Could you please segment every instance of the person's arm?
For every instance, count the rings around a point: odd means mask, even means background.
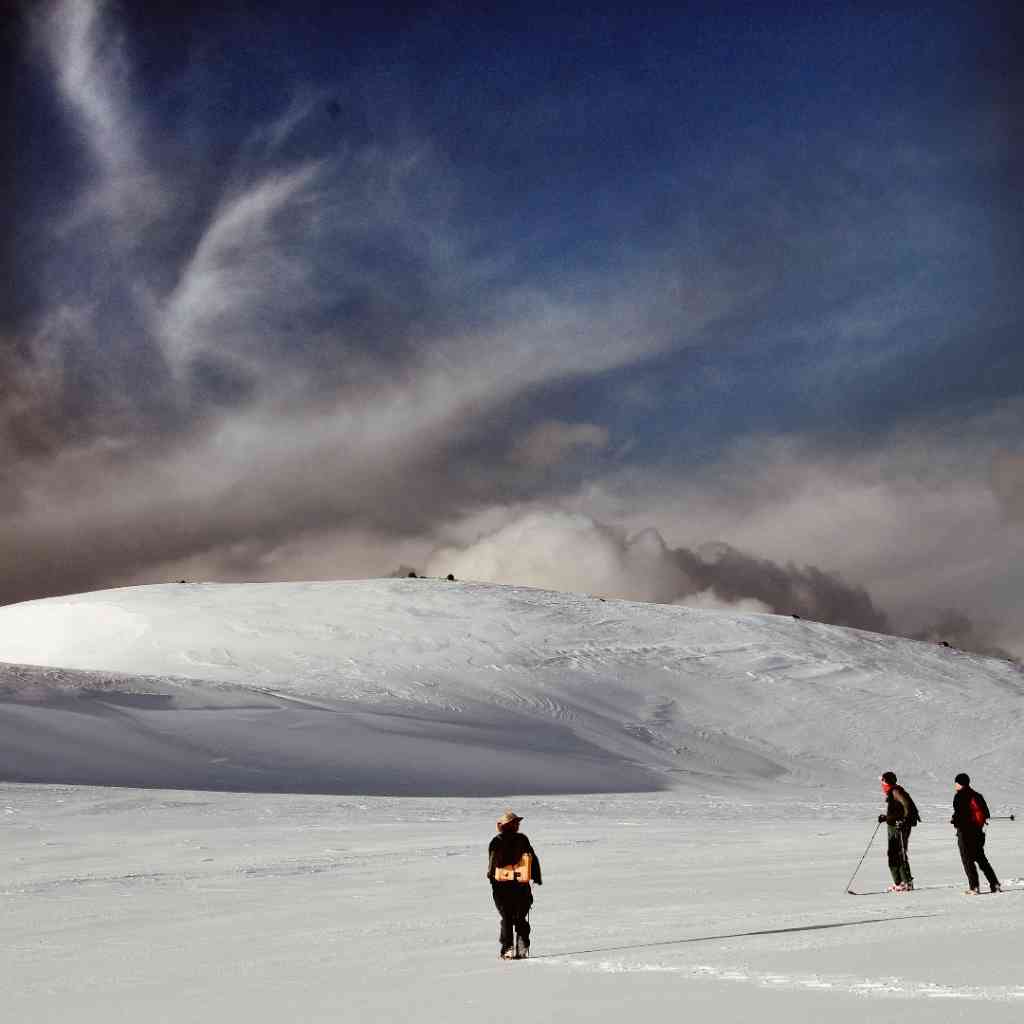
[[[958,829],[964,825],[966,796],[966,791],[962,789],[954,794],[953,805],[953,814],[951,818],[951,823]]]
[[[538,885],[542,885],[541,867],[536,853],[531,845],[529,849],[531,856],[531,880]]]
[[[493,882],[494,880],[494,874],[496,865],[495,861],[496,847],[495,839],[492,839],[488,848],[488,865],[486,877]]]

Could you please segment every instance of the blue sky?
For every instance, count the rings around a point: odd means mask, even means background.
[[[690,565],[688,580],[648,597],[728,602],[746,597],[785,612],[763,580],[790,571],[789,603],[809,586],[806,568],[844,582],[857,609],[865,595],[893,631],[929,633],[956,611],[963,644],[1024,653],[1024,433],[1022,423],[1019,20],[1008,5],[688,4],[679,9],[548,4],[490,15],[456,3],[328,12],[315,5],[68,2],[5,5],[4,61],[16,95],[6,140],[5,286],[0,295],[0,531],[1,601],[164,578],[254,579],[379,574],[477,543],[528,516],[539,551],[557,545],[569,514],[593,525],[594,544],[656,530],[674,567]],[[750,593],[696,569],[689,555],[717,542],[748,557]],[[549,585],[566,585],[554,559]]]

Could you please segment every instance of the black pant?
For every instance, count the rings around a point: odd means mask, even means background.
[[[911,829],[904,824],[888,826],[888,844],[887,849],[888,863],[893,880],[895,884],[911,885],[913,880],[909,862],[908,852],[910,833]]]
[[[959,829],[957,834],[959,851],[964,869],[971,889],[979,889],[978,867],[983,872],[991,888],[995,888],[999,883],[995,873],[984,852],[984,848],[986,836],[982,829]]]
[[[509,882],[492,882],[492,892],[495,905],[501,917],[499,941],[503,952],[513,946],[513,930],[519,938],[522,944],[529,947],[530,927],[528,916],[533,900],[531,888],[528,883]]]

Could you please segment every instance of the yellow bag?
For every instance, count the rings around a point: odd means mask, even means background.
[[[514,882],[527,883],[531,880],[532,864],[532,855],[525,852],[517,864],[504,867],[496,867],[494,874],[495,881],[502,882]]]

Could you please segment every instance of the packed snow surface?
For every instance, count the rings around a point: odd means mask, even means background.
[[[365,1022],[405,1020],[449,1024],[562,1020],[670,1022],[1019,1022],[1024,1014],[1024,843],[1016,812],[1024,773],[1024,679],[1016,665],[935,646],[781,617],[629,603],[518,588],[421,579],[347,583],[154,586],[0,607],[0,975],[5,979],[4,1019],[26,1024]],[[483,872],[494,819],[511,805],[542,859],[545,885],[535,890],[533,957],[518,964],[497,960],[497,919]],[[1000,819],[989,825],[988,851],[1006,892],[967,899],[949,818],[953,774],[968,770]],[[918,890],[888,895],[883,830],[875,838],[880,770],[897,770],[923,811],[910,851]]]

